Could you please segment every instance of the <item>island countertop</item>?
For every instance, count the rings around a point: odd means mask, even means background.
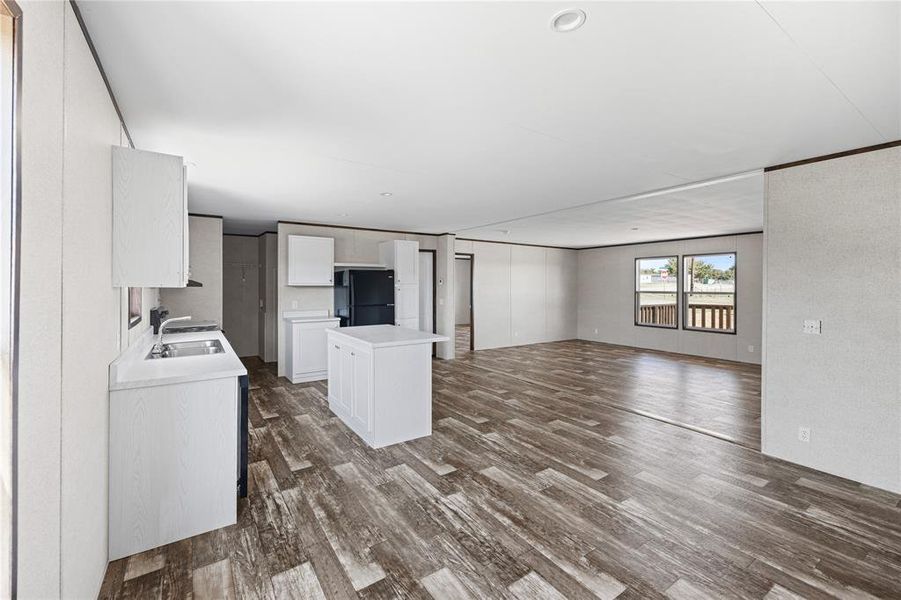
[[[365,326],[347,327],[335,329],[330,329],[326,332],[330,338],[343,336],[365,344],[373,348],[392,347],[419,344],[428,344],[436,342],[444,342],[450,339],[446,336],[390,325],[369,325]]]
[[[156,340],[150,329],[111,363],[109,369],[109,387],[110,391],[215,379],[228,377],[246,375],[247,371],[240,359],[230,345],[221,331],[207,331],[177,334],[164,334],[164,343],[218,339],[225,351],[220,354],[153,359],[146,359]]]

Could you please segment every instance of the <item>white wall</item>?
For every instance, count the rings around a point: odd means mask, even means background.
[[[901,271],[901,149],[897,147],[766,173],[765,338],[762,450],[767,454],[895,492],[901,492],[901,402],[899,398],[899,366],[901,362]],[[802,334],[804,319],[822,319],[822,335]],[[811,427],[810,442],[798,441],[798,427]]]
[[[201,283],[203,287],[195,287],[160,289],[159,294],[161,303],[170,310],[170,317],[190,315],[195,320],[210,320],[223,325],[223,218],[191,215],[189,219],[189,248],[190,278]]]
[[[455,321],[456,325],[468,325],[470,321],[471,277],[471,261],[468,259],[456,259],[455,266]]]
[[[464,240],[456,240],[456,251],[474,254],[473,294],[474,342],[476,350],[570,339],[576,338],[577,310],[577,251],[560,249]]]
[[[438,236],[410,234],[312,225],[304,225],[280,222],[278,226],[278,321],[276,325],[278,338],[278,375],[284,375],[284,331],[281,315],[284,311],[301,310],[329,310],[331,315],[334,308],[333,289],[328,287],[301,287],[287,286],[287,235],[303,235],[335,238],[335,262],[352,262],[377,263],[379,259],[378,246],[380,242],[397,239],[418,241],[420,249],[436,249]]]
[[[142,324],[130,331],[122,328],[128,313],[124,292],[111,286],[111,145],[120,144],[122,139],[117,117],[69,3],[23,3],[22,169],[21,292],[19,378],[19,501],[18,591],[21,598],[96,597],[107,563],[108,364],[118,355],[121,346],[147,328],[146,311]],[[145,300],[153,300],[156,290],[146,290]]]
[[[579,251],[578,300],[578,338],[588,340],[737,361],[760,363],[762,291],[762,234],[753,234],[671,242],[640,244]],[[681,330],[681,316],[679,330],[634,326],[635,258],[713,253],[735,251],[737,279],[736,335]]]
[[[257,236],[225,235],[223,245],[223,324],[224,334],[239,357],[260,356],[260,350],[260,277],[259,240]]]

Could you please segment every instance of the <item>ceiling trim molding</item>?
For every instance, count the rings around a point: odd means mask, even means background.
[[[408,235],[412,235],[436,237],[449,234],[441,234],[420,232],[389,229],[371,228],[346,225],[340,225],[324,223],[305,222],[286,220],[279,220],[277,224],[283,224],[307,226],[333,228],[390,233],[398,233]]]
[[[68,0],[73,11],[97,67],[107,90],[114,109],[117,114],[119,121],[131,148],[136,148],[123,116],[108,78],[104,69],[76,0]]]
[[[190,217],[214,218],[219,219],[224,219],[224,217],[220,215],[216,215],[199,213],[193,213],[189,212],[188,215]]]
[[[717,238],[731,237],[753,235],[764,234],[762,230],[751,231],[735,233],[709,235],[683,238],[678,238],[637,242],[615,244],[575,248],[577,250],[590,250],[640,245],[690,241]]]
[[[889,142],[839,152],[790,162],[771,166],[764,168],[764,173],[790,168],[801,166],[818,162],[826,161],[858,154],[882,150],[891,148],[901,146],[901,139]]]
[[[524,243],[516,242],[504,241],[486,240],[470,238],[463,238],[457,237],[456,240],[461,241],[477,242],[486,243],[501,244],[521,246],[532,247],[567,250],[576,250],[580,249],[579,247],[565,246],[560,246],[541,244]]]

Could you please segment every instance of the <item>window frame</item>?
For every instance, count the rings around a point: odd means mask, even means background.
[[[738,251],[723,251],[721,252],[708,252],[697,254],[685,254],[681,256],[681,263],[682,275],[680,278],[680,301],[682,305],[681,311],[682,323],[682,330],[693,332],[710,333],[730,335],[737,335],[738,331],[737,327],[738,305]],[[687,258],[701,258],[711,256],[721,256],[723,255],[733,255],[735,258],[735,275],[732,295],[733,297],[733,307],[732,330],[727,330],[692,327],[687,326],[688,321],[687,312],[689,306],[688,297],[692,292],[685,289],[684,278],[689,273],[684,264]],[[708,292],[714,295],[730,295],[730,293],[724,292]]]
[[[643,292],[640,290],[639,279],[640,275],[639,268],[640,261],[647,260],[667,260],[671,258],[675,258],[678,266],[681,270],[681,256],[677,253],[663,256],[644,256],[634,258],[633,273],[633,326],[670,330],[679,330],[681,314],[680,307],[681,275],[677,273],[676,280],[676,288],[675,292]],[[640,294],[676,294],[676,322],[673,326],[667,325],[658,325],[639,322]]]

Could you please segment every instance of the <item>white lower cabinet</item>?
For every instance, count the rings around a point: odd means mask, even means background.
[[[319,317],[299,317],[285,316],[286,335],[285,362],[287,366],[287,377],[293,384],[326,379],[328,364],[328,344],[326,336],[326,330],[339,326],[339,318]]]
[[[384,325],[332,329],[327,332],[329,340],[328,393],[329,407],[341,420],[370,446],[377,448],[425,436],[431,435],[431,344],[436,341],[446,341],[446,337]],[[364,338],[375,336],[375,342]]]
[[[114,560],[235,523],[237,519],[236,482],[239,437],[238,426],[239,386],[237,376],[218,379],[111,391],[109,426],[109,559]]]
[[[372,354],[358,347],[332,342],[329,349],[329,399],[335,401],[341,413],[350,418],[358,428],[367,432],[371,430],[371,413]]]

